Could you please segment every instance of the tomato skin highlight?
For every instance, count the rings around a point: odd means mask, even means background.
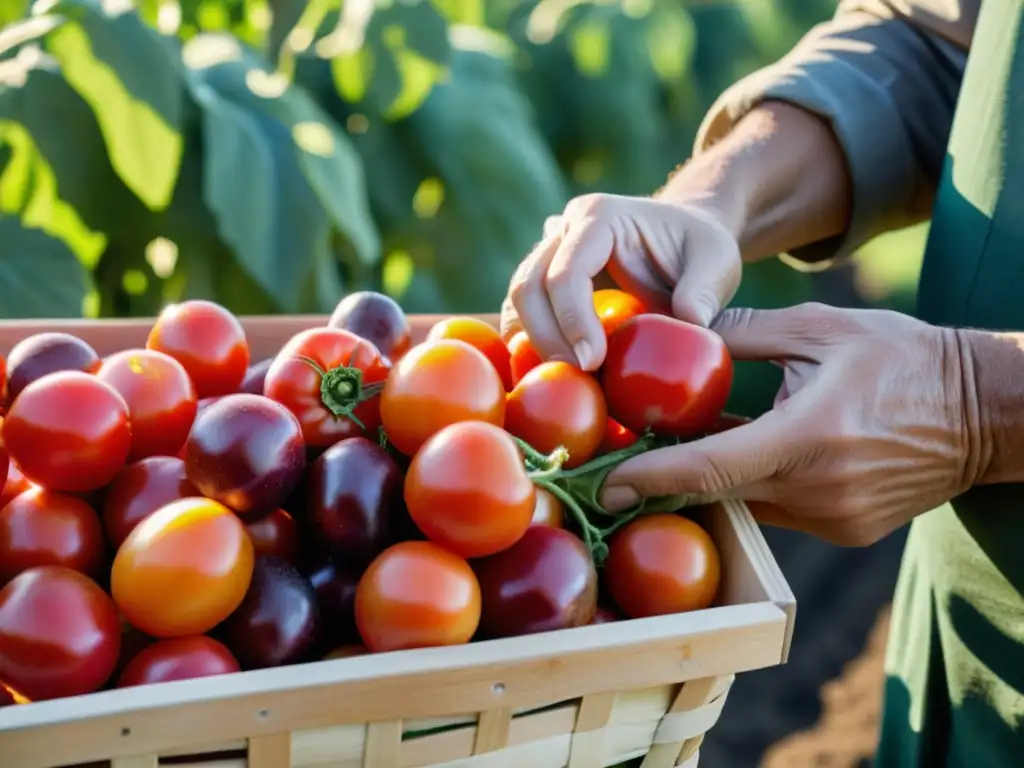
[[[545,361],[543,361],[533,347],[525,331],[519,331],[511,338],[508,344],[510,356],[510,366],[511,380],[514,387],[527,373]]]
[[[514,385],[512,379],[510,353],[496,328],[484,321],[470,316],[449,317],[436,323],[428,332],[427,340],[454,339],[466,342],[485,355],[498,373],[506,391],[511,390]]]
[[[246,374],[249,363],[249,349],[244,329],[236,316],[219,304],[204,300],[189,300],[167,306],[162,310],[149,334],[146,348],[164,353],[177,360],[184,368],[193,382],[197,399],[237,392]]]
[[[126,666],[117,681],[117,687],[121,688],[228,674],[241,671],[238,662],[224,645],[209,637],[201,635],[157,641],[140,651]]]
[[[131,625],[156,639],[204,634],[225,619],[242,601],[249,587],[254,567],[254,546],[241,521],[230,509],[210,499],[186,498],[168,504],[140,522],[120,547],[114,560],[111,577],[111,593],[120,612]]]
[[[500,426],[504,423],[506,394],[499,375],[491,363],[481,352],[465,342],[453,339],[443,339],[421,343],[414,347],[395,365],[385,384],[381,399],[382,423],[390,442],[402,453],[411,458],[429,437],[455,422],[478,420]]]
[[[607,408],[601,387],[593,376],[566,362],[549,361],[531,370],[508,395],[505,419],[505,429],[545,455],[560,447],[566,448],[570,454],[564,465],[568,469],[580,466],[592,457],[601,443],[607,419]]]
[[[355,602],[356,624],[365,645],[371,652],[466,644],[472,639],[480,620],[480,588],[475,574],[464,559],[430,542],[411,541],[395,544],[377,557],[362,576],[357,587]]]
[[[104,531],[111,546],[116,550],[140,522],[151,514],[172,501],[202,494],[188,481],[184,461],[174,457],[153,456],[130,464],[121,470],[107,489],[101,513]]]
[[[328,322],[328,327],[346,330],[372,343],[384,358],[393,363],[402,357],[411,346],[411,330],[406,316],[400,306],[389,296],[373,291],[359,291],[344,297],[337,305]]]
[[[613,536],[604,569],[604,575],[608,590],[616,605],[631,619],[697,610],[709,607],[717,595],[720,582],[721,568],[719,553],[709,534],[696,522],[676,514],[652,514],[636,518]]]
[[[647,309],[645,305],[640,299],[625,291],[618,289],[601,289],[593,292],[593,305],[607,337],[626,321],[633,317],[647,313]]]
[[[661,315],[645,314],[626,320],[608,339],[608,351],[602,368],[601,379],[610,416],[635,433],[642,434],[649,428],[657,435],[684,437],[696,435],[715,423],[729,396],[733,377],[733,362],[721,338],[710,330]]]
[[[13,402],[26,386],[48,374],[63,371],[80,371],[86,373],[94,373],[100,365],[100,358],[93,348],[82,340],[70,334],[59,332],[43,332],[27,337],[13,347],[7,358],[7,402]]]
[[[113,603],[108,595],[87,576],[60,566],[43,566],[23,572],[0,590],[0,679],[33,702],[91,693],[99,689],[110,677],[118,660],[121,640],[121,625]]]
[[[118,392],[92,375],[77,371],[65,371],[50,374],[29,384],[14,401],[0,429],[0,435],[11,458],[29,481],[54,490],[74,492],[91,491],[107,485],[125,464],[131,447],[128,406]]]
[[[95,375],[121,394],[128,406],[131,429],[131,448],[128,461],[134,461],[151,456],[174,456],[185,442],[197,411],[195,388],[185,369],[174,359],[162,353],[151,350],[128,350],[106,357]]]
[[[532,522],[536,491],[526,472],[518,445],[508,433],[490,423],[469,421],[450,425],[430,438],[413,458],[405,478],[404,499],[410,516],[428,539],[465,558],[484,557],[508,548],[521,538]]]

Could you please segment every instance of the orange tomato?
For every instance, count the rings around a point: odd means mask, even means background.
[[[648,311],[644,303],[639,299],[628,292],[617,289],[603,289],[593,292],[593,306],[604,329],[605,335],[609,335],[627,320]]]
[[[533,514],[530,525],[542,525],[557,528],[564,528],[565,516],[565,506],[561,501],[548,491],[542,488],[535,488],[536,498]]]
[[[527,335],[523,330],[513,336],[508,345],[510,356],[511,381],[514,386],[531,370],[542,363],[543,361],[533,347]]]
[[[227,507],[209,499],[194,497],[171,502],[144,519],[135,527],[121,546],[114,560],[111,578],[111,592],[118,609],[131,625],[153,637],[164,638],[203,634],[224,620],[242,602],[251,581],[254,563],[254,544],[240,519]]]
[[[498,330],[483,320],[468,317],[453,317],[440,321],[432,327],[427,336],[427,340],[454,339],[464,341],[480,351],[488,358],[500,376],[506,391],[511,390],[513,386],[511,369],[510,352],[502,340]]]

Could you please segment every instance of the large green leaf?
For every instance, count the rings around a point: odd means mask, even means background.
[[[3,245],[3,254],[0,258],[0,318],[78,317],[82,314],[83,302],[90,286],[87,273],[75,255],[65,243],[41,230],[26,227],[17,218],[0,215],[0,241]]]

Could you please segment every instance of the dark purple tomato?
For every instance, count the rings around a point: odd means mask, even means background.
[[[367,564],[390,543],[389,534],[392,502],[401,492],[402,475],[389,453],[377,444],[364,437],[354,437],[338,441],[313,463],[309,475],[307,497],[309,523],[315,539],[330,551],[346,560]]]
[[[233,394],[221,398],[198,414],[185,446],[185,462],[188,479],[205,496],[220,502],[244,516],[254,519],[279,507],[300,482],[306,463],[306,454],[299,422],[289,410],[268,398],[250,394]]]
[[[251,365],[247,370],[240,387],[239,392],[259,395],[263,395],[264,381],[267,373],[274,361],[274,358],[267,358]]]
[[[50,373],[61,371],[80,371],[94,374],[100,365],[100,358],[93,348],[81,339],[66,333],[47,332],[35,334],[24,339],[13,347],[7,358],[7,392],[8,402],[12,402],[28,384]]]
[[[105,494],[102,510],[102,520],[108,541],[116,550],[142,520],[166,504],[182,498],[200,495],[198,490],[188,481],[184,461],[174,457],[152,456],[128,465],[117,475]]]
[[[329,320],[328,327],[346,330],[373,343],[382,356],[392,363],[400,359],[411,346],[411,330],[407,319],[401,307],[391,297],[372,291],[362,291],[348,295],[339,302]]]
[[[327,556],[320,556],[305,564],[302,570],[312,585],[316,593],[320,613],[323,644],[331,648],[342,645],[360,642],[354,615],[354,602],[356,589],[361,573],[358,569],[340,565]]]
[[[482,610],[480,630],[485,637],[508,637],[581,626],[591,623],[595,613],[598,590],[596,569],[588,552],[578,537],[567,530],[545,526],[531,526],[522,537],[508,549],[473,563],[481,588]]]
[[[240,606],[227,618],[216,633],[233,653],[243,669],[257,669],[302,662],[309,659],[320,643],[320,615],[316,592],[310,582],[293,566],[275,557],[261,557],[256,562],[250,587]]]
[[[245,527],[253,543],[256,556],[274,556],[293,564],[298,560],[301,547],[300,530],[294,518],[285,509],[277,509],[257,519],[246,522]]]

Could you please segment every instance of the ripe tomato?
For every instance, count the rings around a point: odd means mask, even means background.
[[[184,461],[175,457],[153,456],[128,465],[117,475],[105,494],[102,510],[102,522],[108,541],[116,550],[141,521],[160,508],[173,501],[183,498],[201,495],[187,478]]]
[[[6,481],[0,494],[0,509],[16,496],[30,488],[35,486],[26,479],[14,462],[8,462],[6,473]],[[6,459],[6,451],[2,451],[3,455]]]
[[[369,434],[375,436],[380,423],[379,385],[387,377],[388,369],[373,344],[347,331],[328,328],[315,328],[298,333],[282,348],[267,373],[264,383],[264,394],[287,408],[298,418],[306,445],[313,447],[327,447],[347,437]],[[347,418],[350,412],[356,419]]]
[[[513,336],[508,345],[510,356],[510,363],[511,379],[513,386],[517,383],[532,369],[544,362],[533,347],[527,335],[523,330]]]
[[[21,694],[9,685],[0,680],[0,708],[8,706],[30,703],[27,697]]]
[[[12,472],[16,474],[15,484],[18,482],[17,478],[20,478],[20,482],[26,487],[21,490],[27,489],[28,484],[24,479],[20,472],[9,459],[8,455],[1,442],[0,444],[0,478],[2,478],[2,484],[0,484],[0,509],[12,498],[18,493],[15,486],[10,484],[8,478],[11,478]],[[2,429],[2,419],[0,419],[0,429]]]
[[[105,544],[99,517],[90,505],[77,497],[40,488],[32,488],[19,495],[0,510],[0,583],[4,583],[30,568],[47,565],[60,565],[90,576],[96,576],[105,563]]]
[[[355,612],[358,629],[365,645],[372,653],[415,648],[466,644],[472,638],[480,621],[481,603],[480,589],[475,574],[464,559],[430,542],[410,541],[396,544],[383,552],[372,562],[359,581],[355,599]]]
[[[617,289],[602,289],[594,292],[593,297],[593,305],[606,334],[609,335],[628,319],[646,313],[647,309],[642,301],[628,292]]]
[[[425,342],[414,347],[398,362],[387,379],[381,399],[381,415],[384,428],[390,442],[406,456],[413,456],[425,440],[446,426],[462,421],[478,420],[501,426],[504,419],[506,395],[499,375],[487,358],[478,350],[463,341],[443,339]]]
[[[239,388],[239,392],[260,395],[264,394],[264,385],[266,374],[273,362],[273,358],[266,358],[249,366]]]
[[[557,528],[564,528],[565,516],[565,507],[563,503],[548,491],[542,488],[535,488],[536,498],[534,510],[530,525],[540,525]]]
[[[43,566],[23,572],[0,590],[0,679],[32,701],[38,701],[90,693],[99,689],[111,675],[118,660],[121,638],[121,627],[115,607],[109,596],[87,576],[60,566]]]
[[[14,401],[0,429],[0,435],[10,456],[28,480],[53,490],[70,491],[87,491],[105,487],[125,464],[131,445],[128,407],[119,392],[92,375],[77,371],[65,371],[48,375],[28,385]]]
[[[300,532],[295,519],[283,509],[276,509],[256,520],[245,523],[246,530],[252,540],[256,557],[267,556],[274,556],[293,564],[297,561],[300,553]]]
[[[602,368],[602,381],[610,416],[634,432],[642,433],[649,428],[658,435],[685,437],[699,433],[715,423],[729,396],[733,377],[733,362],[721,338],[713,331],[662,315],[644,314],[626,321],[609,337],[607,355]]]
[[[35,334],[24,339],[13,347],[7,358],[7,396],[11,402],[31,383],[48,374],[60,371],[80,371],[93,374],[101,363],[95,350],[81,339],[66,333],[48,332]]]
[[[717,595],[720,579],[720,558],[714,543],[708,533],[694,521],[676,514],[653,514],[637,518],[613,536],[603,571],[610,595],[621,610],[632,619],[709,608]]]
[[[174,456],[181,448],[187,437],[197,411],[195,387],[179,361],[160,352],[149,350],[128,350],[108,356],[102,363],[96,375],[120,393],[128,405],[131,427],[131,449],[128,460],[133,461],[150,456]]]
[[[428,333],[427,340],[452,339],[464,341],[478,350],[487,357],[498,373],[506,391],[511,390],[513,386],[511,368],[510,353],[496,328],[484,321],[473,317],[450,317],[435,324]]]
[[[240,672],[240,667],[236,659],[223,644],[207,636],[199,635],[158,641],[146,647],[127,664],[116,683],[118,688],[198,678]]]
[[[615,452],[629,447],[638,441],[639,436],[610,417],[608,417],[606,423],[603,437],[600,445],[597,451],[597,455],[602,455]]]
[[[253,576],[254,546],[239,518],[228,508],[212,500],[201,498],[187,498],[170,503],[143,520],[131,533],[118,550],[112,567],[111,590],[116,605],[128,622],[143,632],[158,638],[178,637],[205,633],[225,619],[242,601]]]
[[[411,346],[411,330],[407,318],[398,303],[389,296],[373,291],[360,291],[344,297],[337,305],[328,322],[328,327],[346,330],[372,343],[384,358],[393,363],[402,357]]]
[[[158,317],[149,335],[146,347],[164,353],[177,360],[184,368],[194,383],[197,399],[237,392],[246,374],[249,362],[249,349],[244,329],[236,317],[222,306],[205,300],[191,300],[165,307]]]
[[[428,539],[463,557],[470,558],[487,556],[507,548],[520,539],[531,524],[535,505],[535,489],[526,472],[519,448],[510,435],[500,428],[485,422],[461,422],[447,427],[430,438],[415,455],[406,475],[404,497],[409,515]]]
[[[577,467],[591,458],[601,443],[607,419],[607,408],[600,385],[592,375],[566,362],[550,361],[536,367],[520,380],[507,398],[505,421],[505,429],[542,453],[550,453],[561,446],[568,450],[569,457],[564,466],[568,468]]]

